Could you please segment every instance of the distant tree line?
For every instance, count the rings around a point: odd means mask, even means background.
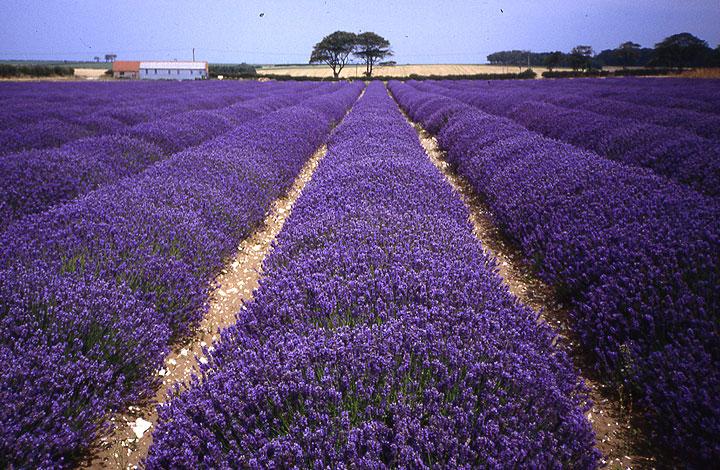
[[[246,63],[242,63],[240,64],[209,64],[208,68],[208,72],[211,77],[216,77],[221,74],[225,78],[253,78],[257,76],[257,72],[255,67]]]
[[[342,70],[350,61],[352,56],[364,63],[366,69],[364,73],[369,78],[372,74],[374,66],[385,58],[393,55],[389,41],[373,32],[366,32],[358,34],[342,31],[337,31],[325,37],[314,46],[309,63],[323,63],[332,68],[334,78],[338,78]]]
[[[36,77],[59,76],[74,76],[74,70],[72,67],[56,66],[33,64],[24,65],[0,64],[0,77],[10,77],[27,76]]]
[[[634,67],[664,67],[669,68],[692,67],[720,67],[720,45],[713,49],[703,40],[689,33],[680,33],[667,37],[652,48],[644,47],[632,41],[624,42],[614,49],[603,50],[596,55],[590,45],[579,45],[568,52],[557,51],[547,52],[533,52],[520,50],[500,51],[486,56],[489,63],[497,65],[525,67],[529,66],[545,66],[551,70],[560,67],[581,70],[599,69],[605,66]]]

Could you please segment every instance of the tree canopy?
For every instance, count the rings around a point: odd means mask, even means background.
[[[357,35],[351,32],[337,31],[325,37],[314,46],[310,59],[310,63],[324,63],[328,65],[332,68],[334,77],[338,78],[340,73],[348,62],[350,55],[355,50],[357,39]]]
[[[344,67],[349,63],[351,55],[363,61],[366,66],[365,75],[370,76],[373,70],[373,66],[381,60],[393,54],[391,50],[389,41],[373,32],[367,32],[359,34],[342,31],[337,31],[325,37],[314,46],[310,59],[310,63],[325,63],[332,68],[334,77],[338,78]]]
[[[353,55],[365,62],[366,66],[365,76],[371,76],[374,64],[394,53],[390,49],[390,45],[389,41],[373,32],[365,32],[356,36],[356,46]]]
[[[579,45],[574,47],[570,53],[570,57],[569,58],[571,66],[574,70],[585,69],[589,69],[591,64],[591,59],[594,52],[591,46],[587,45]]]
[[[555,68],[561,65],[563,58],[563,53],[559,51],[555,51],[546,55],[543,62],[547,67],[550,72]]]
[[[531,66],[545,66],[549,68],[564,67],[571,67],[577,70],[583,68],[609,66],[620,66],[625,67],[638,66],[697,67],[720,66],[720,46],[714,49],[710,48],[707,42],[689,33],[680,33],[668,37],[656,44],[654,48],[644,47],[632,41],[624,41],[616,48],[603,50],[595,56],[590,46],[578,46],[569,52],[530,52],[519,50],[500,51],[488,55],[487,59],[491,64],[512,65],[524,64],[529,59]]]
[[[640,54],[641,45],[631,41],[626,41],[619,45],[615,52],[622,62],[623,68],[631,65],[636,61]]]
[[[660,64],[672,67],[678,67],[699,65],[699,61],[711,51],[706,41],[700,39],[689,33],[685,32],[670,36],[655,45],[657,60]]]

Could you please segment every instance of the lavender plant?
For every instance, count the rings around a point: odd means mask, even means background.
[[[605,116],[582,109],[571,109],[539,101],[537,96],[525,89],[505,87],[498,93],[488,86],[479,91],[455,91],[435,84],[419,83],[414,85],[429,92],[460,99],[487,112],[510,118],[533,131],[595,152],[608,158],[627,164],[651,169],[656,173],[684,184],[711,196],[720,195],[720,141],[704,138],[680,128],[668,128],[641,121]]]
[[[270,96],[241,101],[224,108],[199,111],[189,111],[173,117],[136,125],[113,134],[83,139],[69,143],[57,149],[40,149],[18,154],[0,156],[0,184],[4,189],[0,194],[0,229],[4,229],[13,222],[26,215],[43,211],[54,205],[70,200],[106,184],[137,173],[174,153],[199,144],[250,120],[318,94],[320,90],[292,84],[276,88]]]
[[[490,115],[452,99],[422,92],[397,81],[389,84],[394,95],[413,118],[435,132],[451,163],[489,203],[497,224],[515,240],[542,277],[557,287],[559,295],[572,306],[572,317],[580,339],[608,383],[626,385],[652,424],[652,440],[698,467],[710,465],[720,457],[720,355],[718,328],[720,299],[720,209],[715,201],[640,168],[625,166],[573,146],[545,138],[507,119]]]
[[[156,164],[140,175],[104,187],[70,203],[27,217],[7,229],[0,237],[0,368],[3,386],[0,397],[0,467],[69,467],[77,462],[102,427],[107,414],[149,393],[169,343],[189,332],[205,312],[213,280],[242,239],[262,221],[269,206],[290,185],[304,163],[328,135],[334,118],[348,108],[359,94],[361,85],[323,85],[330,93],[322,93],[299,105],[279,110]]]
[[[297,202],[263,268],[266,275],[252,302],[238,313],[236,325],[224,331],[201,376],[160,409],[160,420],[146,464],[148,468],[201,467],[401,468],[510,466],[591,468],[599,464],[592,431],[583,414],[587,406],[585,392],[566,354],[554,346],[552,329],[538,324],[536,314],[513,299],[494,270],[494,265],[473,235],[466,208],[425,154],[412,127],[408,125],[381,83],[374,82],[331,137],[328,153]]]

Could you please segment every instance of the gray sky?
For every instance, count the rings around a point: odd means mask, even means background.
[[[708,41],[713,48],[720,42],[720,0],[551,0],[406,1],[284,0],[275,1],[183,0],[168,1],[136,0],[1,0],[0,5],[0,59],[87,59],[113,52],[121,59],[189,59],[194,46],[197,59],[215,62],[284,63],[306,63],[314,43],[335,30],[374,31],[390,40],[398,63],[484,63],[488,53],[506,49],[553,50],[567,51],[577,44],[591,44],[596,51],[617,46],[620,42],[631,40],[650,47],[668,35],[688,31]]]

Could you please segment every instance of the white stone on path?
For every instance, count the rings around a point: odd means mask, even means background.
[[[137,418],[134,424],[131,424],[131,428],[138,439],[142,438],[144,434],[152,425],[152,423],[142,418]]]

